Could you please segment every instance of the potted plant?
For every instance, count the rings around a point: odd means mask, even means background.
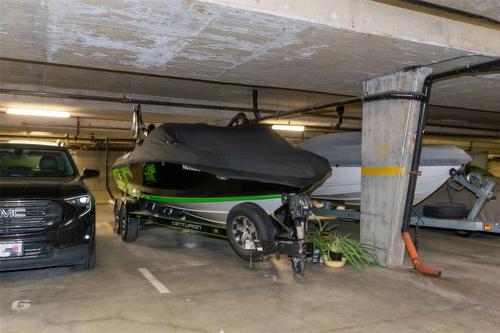
[[[310,234],[308,237],[309,241],[313,242],[315,249],[320,252],[320,255],[324,264],[330,267],[343,267],[347,260],[340,255],[339,259],[339,253],[335,252],[337,249],[335,243],[335,238],[333,234],[326,232],[320,232]]]
[[[325,265],[329,267],[338,268],[343,267],[347,261],[347,257],[343,256],[341,240],[338,235],[331,235],[327,243],[327,247],[324,252],[323,259]]]
[[[328,256],[331,261],[342,261],[343,257],[342,250],[342,243],[341,245],[342,238],[338,236],[335,236],[328,244]]]
[[[329,251],[336,253],[341,253],[343,258],[357,271],[361,271],[365,265],[373,265],[378,263],[373,253],[375,247],[365,244],[360,243],[360,242],[343,235],[338,234],[335,235],[333,240],[330,244]]]
[[[346,236],[338,234],[320,233],[310,234],[309,238],[313,243],[315,247],[321,251],[325,265],[332,267],[340,267],[344,266],[346,262],[352,265],[355,270],[359,271],[363,269],[364,265],[370,265],[377,264],[377,262],[372,252],[373,252],[374,247],[361,243]]]

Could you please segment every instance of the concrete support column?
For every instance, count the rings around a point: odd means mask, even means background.
[[[404,245],[401,238],[401,229],[408,186],[410,167],[414,150],[416,129],[421,102],[412,100],[383,100],[375,102],[365,103],[363,107],[362,142],[361,215],[361,241],[380,248],[376,251],[379,262],[388,267],[402,265],[404,257]],[[366,82],[366,94],[370,94],[388,91],[406,91],[421,92],[425,77],[432,72],[432,68],[421,68],[413,71],[401,72],[371,79]]]
[[[472,159],[471,164],[475,166],[479,167],[485,170],[488,170],[489,157],[488,156],[488,151],[474,151],[469,153],[471,155]]]

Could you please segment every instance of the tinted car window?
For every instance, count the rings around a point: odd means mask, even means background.
[[[45,149],[9,148],[0,148],[0,177],[67,177],[75,175],[75,171],[70,161],[68,156],[64,151],[60,151]]]

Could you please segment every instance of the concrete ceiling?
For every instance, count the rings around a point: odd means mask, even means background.
[[[144,75],[138,75],[92,71],[75,68],[65,68],[33,64],[19,63],[0,60],[0,77],[2,77],[2,87],[18,87],[32,90],[41,87],[51,91],[63,91],[75,93],[84,91],[88,94],[102,94],[133,97],[139,96],[162,97],[185,101],[193,100],[223,103],[221,105],[238,105],[246,107],[252,107],[252,90],[255,86],[243,86],[227,84],[216,84],[200,81],[182,80]],[[259,104],[263,107],[281,110],[302,106],[306,103],[322,102],[331,98],[329,94],[316,93],[308,91],[287,90],[283,89],[260,88],[256,85],[259,91]]]
[[[427,0],[427,2],[433,3],[438,5],[445,6],[456,9],[490,18],[495,20],[500,21],[500,2],[497,0]]]
[[[4,57],[18,58],[95,67],[108,68],[213,80],[296,88],[353,95],[360,94],[363,81],[367,78],[399,70],[403,67],[436,62],[468,53],[460,50],[339,30],[327,26],[199,2],[167,1],[153,2],[131,1],[123,3],[119,1],[87,2],[64,1],[28,2],[20,7],[17,0],[9,0],[1,2],[2,12],[9,14],[0,26],[0,31],[4,36],[0,43],[0,54]]]
[[[360,95],[366,79],[412,66],[437,63],[461,57],[450,62],[451,66],[488,59],[500,55],[500,32],[444,20],[365,1],[328,1],[306,6],[300,1],[183,1],[84,1],[52,0],[41,2],[5,0],[0,3],[0,12],[5,13],[0,22],[0,88],[121,96],[122,94],[168,100],[203,101],[225,105],[251,106],[251,85],[276,87],[276,89],[259,89],[259,105],[264,108],[283,110],[311,104],[332,98],[329,94]],[[500,111],[498,100],[500,79],[496,74],[483,77],[466,78],[440,83],[433,92],[432,104],[463,108],[458,118],[468,120],[469,109]],[[91,71],[80,68],[65,68],[7,61],[6,58],[101,68],[149,74],[173,76],[223,82],[243,83],[250,86],[240,87],[153,77]],[[154,112],[188,116],[193,121],[229,119],[233,114],[198,113],[193,111],[151,107]],[[88,109],[111,116],[130,107],[87,103],[78,105],[51,99],[52,104],[60,103],[83,113]],[[13,103],[46,103],[47,99],[36,99],[0,94],[0,107]],[[372,25],[374,33],[367,33],[370,21],[363,13],[367,12],[374,17],[387,15],[387,11],[394,11],[388,19]],[[492,121],[471,113],[470,117],[488,124]],[[448,111],[435,114],[435,119],[452,114]],[[498,36],[498,40],[482,41],[485,36]],[[317,14],[317,20],[310,19],[310,12]],[[336,6],[332,12],[327,6]],[[471,58],[472,53],[481,56]],[[299,91],[279,88],[306,90]]]

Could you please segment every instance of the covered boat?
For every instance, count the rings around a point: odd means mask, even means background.
[[[303,142],[300,147],[305,150],[316,153],[328,159],[332,169],[332,174],[323,184],[312,193],[310,197],[321,199],[340,201],[350,205],[360,205],[361,192],[361,132],[345,132],[318,136]],[[445,183],[450,176],[450,168],[458,169],[472,159],[464,150],[454,146],[446,145],[423,145],[422,150],[419,170],[421,174],[417,179],[414,201],[414,206],[429,196]]]
[[[138,141],[134,150],[120,157],[113,166],[113,174],[118,186],[123,192],[123,196],[115,201],[115,230],[127,243],[136,240],[140,229],[152,224],[228,240],[234,251],[243,259],[251,261],[273,252],[288,255],[295,272],[303,272],[308,247],[305,241],[306,220],[310,210],[310,201],[304,194],[320,185],[330,172],[330,166],[327,160],[320,156],[294,147],[269,128],[258,125],[246,125],[226,127],[216,127],[203,124],[164,124],[150,132],[143,141],[137,133],[143,132],[140,117],[140,109],[136,107],[134,116]]]
[[[113,166],[113,173],[119,188],[127,195],[160,203],[182,211],[192,216],[212,222],[225,224],[228,214],[233,207],[244,202],[252,202],[263,208],[267,214],[271,214],[282,205],[281,200],[282,193],[303,193],[311,190],[322,182],[330,172],[330,166],[327,160],[313,153],[294,147],[268,127],[257,125],[226,127],[217,127],[204,124],[163,124],[154,130],[132,151],[119,158]]]

